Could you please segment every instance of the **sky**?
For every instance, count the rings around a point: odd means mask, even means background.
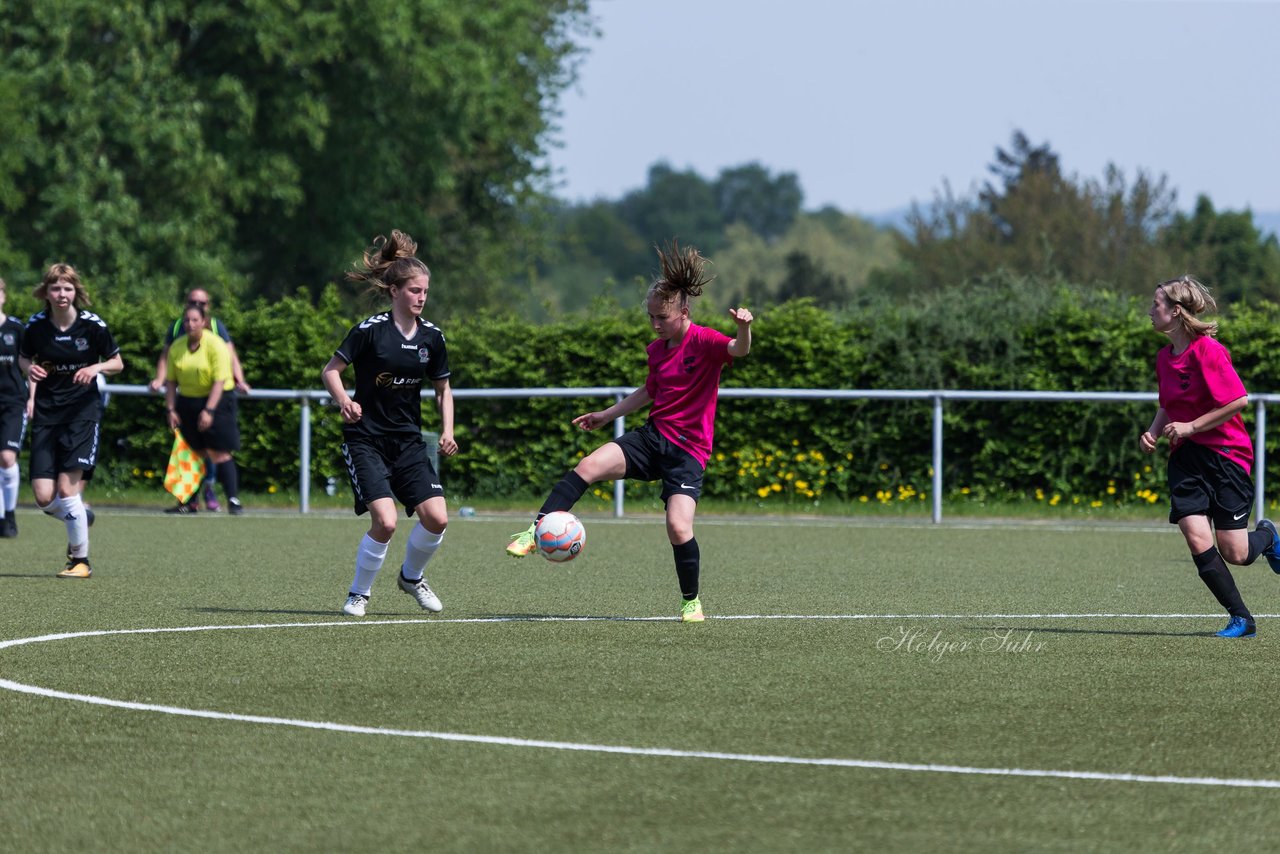
[[[557,175],[557,196],[572,201],[615,199],[646,184],[649,166],[660,160],[712,179],[724,168],[757,161],[773,173],[796,172],[809,210],[829,205],[864,216],[890,213],[916,202],[927,206],[947,183],[961,196],[985,183],[997,147],[1008,148],[1015,129],[1058,153],[1064,172],[1098,180],[1113,163],[1132,181],[1138,170],[1167,178],[1184,210],[1206,193],[1217,209],[1280,213],[1280,0],[950,0],[591,0],[600,37],[580,40],[588,48],[575,84],[563,93],[550,163]]]

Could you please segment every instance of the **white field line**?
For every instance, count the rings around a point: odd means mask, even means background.
[[[809,766],[843,767],[891,771],[1145,783],[1246,788],[1280,789],[1280,780],[1141,774],[1039,769],[997,768],[836,758],[786,756],[581,743],[420,730],[404,730],[195,709],[119,700],[54,690],[0,678],[0,689],[44,697],[116,708],[215,720],[274,725],[351,734],[402,737],[503,746],[641,756]],[[454,619],[414,619],[207,626],[70,632],[1,641],[0,650],[30,644],[90,637],[232,630],[445,623],[545,622],[617,620],[669,621],[673,618],[535,617],[495,617]],[[932,614],[910,615],[743,615],[713,619],[998,619],[1114,617],[1137,618],[1189,618],[1218,615],[1176,614],[1115,615],[1101,614]]]

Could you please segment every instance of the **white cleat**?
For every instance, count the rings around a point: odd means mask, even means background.
[[[351,593],[345,603],[342,610],[345,615],[361,617],[365,616],[368,597],[355,593]]]
[[[443,604],[426,582],[425,577],[414,581],[407,580],[401,573],[398,578],[398,585],[401,590],[414,597],[422,609],[437,613],[443,610]]]

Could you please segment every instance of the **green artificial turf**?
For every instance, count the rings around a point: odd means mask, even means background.
[[[1228,642],[1211,636],[1226,620],[1199,581],[1180,536],[1169,526],[939,525],[862,521],[699,518],[706,624],[680,625],[672,558],[661,520],[587,518],[587,551],[569,565],[507,558],[502,549],[522,518],[456,518],[428,575],[446,610],[429,616],[393,584],[409,522],[401,524],[363,620],[340,616],[363,523],[346,514],[176,517],[101,508],[93,533],[93,579],[55,580],[65,541],[61,524],[23,513],[19,539],[0,542],[0,642],[62,633],[223,626],[231,629],[76,636],[0,648],[0,679],[53,691],[143,705],[139,710],[0,689],[0,851],[545,851],[576,850],[943,851],[1269,849],[1280,826],[1280,789],[1126,778],[1231,779],[1280,783],[1272,700],[1280,619],[1260,618],[1257,638]],[[1255,614],[1280,614],[1280,581],[1262,561],[1235,574]],[[222,719],[163,713],[154,706],[221,713]],[[817,760],[858,760],[867,766],[800,764]]]

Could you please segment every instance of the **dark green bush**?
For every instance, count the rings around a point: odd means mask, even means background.
[[[1166,339],[1150,330],[1145,301],[1030,279],[999,278],[902,305],[871,301],[852,312],[834,314],[801,300],[764,312],[754,325],[754,351],[723,374],[726,387],[873,389],[1154,391],[1154,356]],[[931,403],[926,401],[722,399],[705,494],[721,499],[801,505],[818,501],[924,501],[931,486]],[[1137,437],[1154,415],[1155,404],[983,402],[946,402],[944,485],[948,493],[1073,503],[1157,501],[1162,497],[1164,451],[1149,459],[1138,450]],[[641,311],[598,305],[591,316],[538,326],[516,317],[481,314],[444,323],[456,389],[547,387],[633,387],[643,381],[650,331]],[[452,496],[539,496],[569,467],[612,434],[607,428],[588,435],[570,426],[573,416],[611,404],[611,398],[459,399],[456,426],[462,452],[442,465]],[[245,308],[214,306],[234,334],[248,379],[258,389],[319,389],[319,371],[355,319],[344,313],[336,289],[328,288],[315,303],[303,295]],[[124,486],[155,478],[157,487],[170,442],[159,398],[115,396],[103,427],[104,457],[99,484]],[[243,482],[248,490],[293,489],[298,482],[299,405],[250,399],[241,406]],[[1252,393],[1270,392],[1280,369],[1280,309],[1269,305],[1226,314],[1220,335]],[[152,373],[163,329],[176,314],[169,304],[95,305],[108,320],[123,350],[127,369],[117,382],[144,385]],[[312,483],[321,486],[330,475],[346,486],[338,450],[342,425],[335,409],[326,403],[312,408]],[[728,317],[704,316],[695,307],[694,320],[733,333]],[[1268,479],[1280,476],[1277,442],[1268,439]],[[438,425],[429,402],[423,408],[428,430]],[[628,484],[634,495],[651,495],[651,485]]]

